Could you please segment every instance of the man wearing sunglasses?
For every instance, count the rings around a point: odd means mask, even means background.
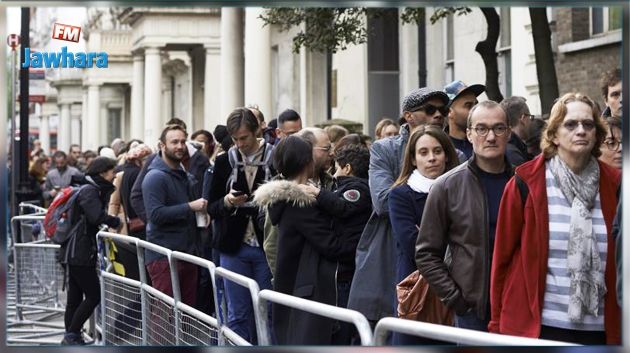
[[[403,99],[401,109],[405,123],[401,126],[399,136],[378,140],[371,146],[369,169],[368,173],[371,198],[374,211],[363,234],[369,233],[369,236],[362,236],[357,247],[355,274],[350,291],[348,308],[359,311],[371,321],[378,321],[381,317],[394,315],[395,289],[394,262],[382,260],[395,258],[393,243],[387,241],[391,236],[391,226],[389,217],[388,196],[392,185],[401,172],[401,163],[405,147],[408,141],[410,133],[415,127],[426,124],[432,124],[443,128],[445,107],[449,100],[447,95],[441,90],[424,87],[413,90]]]
[[[448,104],[448,124],[447,131],[451,140],[456,148],[465,154],[467,159],[471,157],[473,152],[472,144],[468,140],[466,136],[467,120],[471,108],[477,104],[477,97],[485,91],[485,86],[480,84],[475,84],[468,86],[462,81],[457,80],[450,83],[443,88],[450,100]]]

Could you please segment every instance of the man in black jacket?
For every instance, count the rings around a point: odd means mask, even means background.
[[[261,289],[271,289],[271,273],[267,264],[263,249],[263,230],[257,221],[259,210],[250,200],[258,186],[271,179],[275,172],[272,167],[270,158],[273,146],[256,137],[259,131],[259,123],[252,111],[246,108],[236,108],[227,119],[227,129],[235,145],[223,154],[219,155],[216,159],[209,191],[208,212],[214,221],[214,247],[220,251],[220,266],[229,270],[254,279]],[[252,303],[248,289],[226,279],[225,287],[228,309],[228,327],[247,340],[254,341]]]
[[[532,157],[527,150],[527,146],[524,141],[529,140],[529,133],[534,117],[531,113],[524,97],[517,96],[513,96],[504,99],[500,104],[504,109],[507,115],[510,125],[512,133],[508,143],[506,153],[508,159],[513,166],[517,166],[532,159]]]

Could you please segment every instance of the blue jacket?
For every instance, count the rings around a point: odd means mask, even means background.
[[[396,187],[391,190],[389,197],[390,220],[392,225],[392,231],[394,239],[396,243],[396,279],[399,283],[410,274],[417,269],[415,261],[415,246],[424,207],[428,194],[414,191],[407,183]]]
[[[195,254],[197,237],[197,232],[194,212],[188,207],[188,202],[192,201],[194,178],[182,169],[172,170],[161,158],[157,157],[151,163],[142,184],[142,192],[147,218],[147,241],[174,250]],[[147,250],[145,260],[147,264],[164,256]]]

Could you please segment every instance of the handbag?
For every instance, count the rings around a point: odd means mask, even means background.
[[[454,318],[454,314],[453,310],[446,307],[431,288],[427,280],[416,270],[400,282],[396,287],[398,302],[397,314],[399,318],[425,322],[429,323],[452,326]]]
[[[140,232],[145,230],[145,224],[143,220],[139,217],[133,217],[135,218],[128,219],[128,231],[131,233],[135,233]]]

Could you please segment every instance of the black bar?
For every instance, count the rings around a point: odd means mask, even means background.
[[[30,47],[29,29],[30,25],[30,8],[26,7],[21,7],[21,26],[20,67],[20,137],[19,150],[17,155],[19,160],[19,180],[21,185],[28,184],[28,162],[29,158],[28,154],[29,140],[28,141],[29,133],[29,72],[28,67],[23,69],[22,64],[25,59],[25,49]]]

